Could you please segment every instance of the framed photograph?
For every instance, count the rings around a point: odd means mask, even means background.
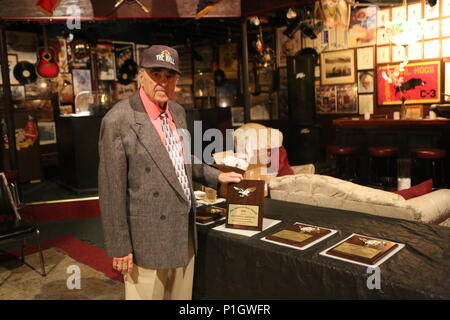
[[[135,52],[135,44],[132,42],[127,42],[113,41],[114,61],[114,67],[116,71],[116,79],[121,79],[121,68],[126,61],[130,59],[134,61],[136,61]]]
[[[355,84],[336,86],[337,110],[338,113],[358,113],[358,102],[357,85]]]
[[[356,65],[355,56],[355,49],[349,49],[345,50],[321,53],[320,57],[321,73],[321,85],[330,85],[339,84],[354,83],[356,74],[355,69]]]
[[[73,88],[75,97],[77,95],[81,92],[86,91],[90,92],[92,91],[91,78],[91,74],[89,69],[74,69],[72,70],[73,80]]]
[[[98,43],[96,46],[97,59],[98,73],[99,80],[115,80],[115,73],[114,62],[113,49],[112,44],[102,43]]]
[[[359,98],[359,114],[363,114],[367,113],[372,114],[374,113],[374,103],[373,94],[362,94],[364,95],[359,95],[358,100]]]
[[[50,122],[54,121],[54,117],[53,106],[51,100],[44,100],[38,99],[40,100],[27,100],[23,101],[20,105],[20,108],[23,108],[29,110],[35,117],[37,121],[41,121]]]
[[[408,21],[418,20],[422,19],[422,1],[420,1],[420,2],[408,5]]]
[[[392,62],[402,62],[405,60],[406,56],[405,47],[403,46],[393,46],[392,49]]]
[[[385,80],[382,76],[383,72],[392,72],[400,65],[386,65],[378,67],[377,72],[377,81],[378,105],[390,105],[401,104],[402,97],[406,98],[406,104],[429,103],[437,103],[441,101],[441,60],[427,61],[413,63],[409,63],[405,68],[403,84],[399,87]]]
[[[377,45],[385,45],[389,44],[389,41],[387,33],[385,29],[383,28],[379,28],[377,32]]]
[[[424,18],[427,19],[431,19],[438,18],[440,10],[439,1],[437,1],[435,5],[432,7],[427,3],[425,3],[424,12]]]
[[[370,71],[359,71],[358,74],[358,93],[373,93],[374,91],[374,73],[371,69]]]
[[[316,113],[321,114],[337,113],[336,102],[336,86],[317,86],[315,92],[316,109]]]
[[[357,7],[352,9],[348,33],[348,44],[350,47],[363,46],[374,45],[376,41],[377,15],[377,6],[371,6],[369,7]]]
[[[366,47],[362,48],[358,48],[357,51],[357,69],[359,70],[372,69],[374,68],[374,47]]]
[[[424,32],[424,39],[428,39],[437,38],[440,36],[440,20],[433,20],[431,21],[427,21],[425,25],[425,28],[426,32]]]
[[[425,41],[424,44],[424,59],[430,59],[439,58],[440,56],[440,40],[434,40],[430,41]]]
[[[301,40],[300,31],[296,31],[292,39],[283,34],[287,27],[281,27],[276,29],[276,33],[277,37],[276,36],[277,62],[277,67],[286,67],[286,57],[295,55],[301,48]]]
[[[392,21],[406,21],[406,16],[405,7],[403,6],[392,7]]]
[[[390,61],[390,47],[388,46],[384,46],[382,47],[377,47],[377,63],[380,64],[385,63],[389,63]]]
[[[380,27],[384,27],[386,23],[390,21],[390,8],[386,8],[388,9],[382,9],[378,10],[377,19],[377,26]]]
[[[198,73],[194,74],[194,96],[197,97],[210,97],[215,96],[215,91],[214,74],[211,72],[200,72],[202,73]]]
[[[409,46],[408,47],[408,58],[410,61],[415,60],[419,60],[423,59],[423,42],[418,42]]]
[[[442,8],[442,15],[443,17],[448,16],[450,16],[450,0],[441,0]]]
[[[39,144],[42,145],[55,144],[56,142],[56,133],[55,122],[38,122],[39,140]]]
[[[235,127],[242,126],[244,123],[244,107],[242,106],[234,106],[232,107],[231,108],[231,116],[232,126]]]

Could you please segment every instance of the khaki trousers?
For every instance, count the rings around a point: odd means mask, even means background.
[[[161,300],[165,299],[174,300],[192,300],[193,277],[195,261],[195,256],[191,240],[189,242],[189,260],[187,266],[173,269],[146,269],[134,264],[132,273],[124,276],[125,288],[125,300]]]

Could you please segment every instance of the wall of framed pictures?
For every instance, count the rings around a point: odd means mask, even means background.
[[[350,82],[345,77],[354,77],[354,82],[357,86],[357,101],[358,107],[355,113],[389,113],[401,104],[400,91],[405,98],[405,104],[413,104],[422,103],[426,110],[430,104],[443,101],[443,93],[450,94],[450,72],[448,71],[450,58],[450,0],[439,0],[432,8],[426,1],[408,1],[406,8],[402,5],[391,7],[356,7],[351,10],[348,31],[345,27],[334,24],[327,24],[324,30],[313,40],[302,36],[302,47],[312,47],[322,54],[318,62],[320,69],[320,79],[316,79],[316,110],[318,114],[339,113],[335,93],[340,82]],[[422,19],[425,21],[424,34],[417,42],[408,46],[396,46],[389,41],[386,24],[398,20],[409,21]],[[402,74],[405,85],[401,88],[389,83],[381,76],[383,71],[394,70],[406,57],[408,58],[409,71]],[[431,62],[433,70],[417,70],[412,68]],[[348,57],[352,50],[355,55],[355,76]],[[332,61],[333,55],[341,59]],[[445,96],[445,101],[450,101],[449,97]]]

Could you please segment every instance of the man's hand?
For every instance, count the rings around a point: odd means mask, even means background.
[[[226,184],[234,182],[235,183],[239,183],[243,178],[242,174],[241,174],[234,172],[221,172],[218,177],[218,181],[222,184]]]
[[[126,256],[122,257],[117,257],[113,258],[113,269],[118,271],[125,275],[127,273],[131,273],[133,268],[133,254],[131,253]]]

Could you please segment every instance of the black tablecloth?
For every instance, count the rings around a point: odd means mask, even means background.
[[[211,229],[223,222],[211,225],[198,227],[199,250],[196,259],[193,299],[390,299],[450,299],[450,228],[347,211],[311,206],[288,202],[265,199],[265,217],[283,221],[251,238]],[[367,280],[372,274],[367,272],[366,267],[322,256],[318,253],[347,237],[353,233],[390,240],[406,244],[404,248],[380,266],[381,276],[381,289],[368,289]],[[266,242],[260,239],[266,235],[273,233],[294,222],[298,222],[336,229],[338,233],[310,248],[303,251]]]

